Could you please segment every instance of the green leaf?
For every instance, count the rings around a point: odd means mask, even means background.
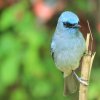
[[[45,97],[49,96],[52,92],[52,87],[50,83],[45,81],[39,81],[34,87],[32,91],[33,96],[37,98]]]
[[[0,24],[1,22],[0,30],[5,30],[11,26],[14,25],[22,20],[27,7],[26,4],[28,3],[23,2],[19,2],[21,3],[18,3],[10,7],[5,10],[4,11],[1,16],[1,17]]]
[[[24,89],[20,88],[18,89],[17,89],[11,93],[10,99],[8,100],[30,100],[28,95]]]
[[[2,56],[7,55],[11,55],[16,53],[19,52],[20,48],[20,45],[18,41],[11,33],[12,32],[8,32],[2,36],[0,40],[0,55],[4,55]]]
[[[0,72],[0,76],[1,82],[2,82],[4,86],[9,86],[13,84],[17,81],[19,72],[19,60],[20,60],[18,56],[19,55],[14,55],[10,57],[3,62],[1,68]]]

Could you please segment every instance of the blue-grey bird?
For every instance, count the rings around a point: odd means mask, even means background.
[[[80,26],[79,23],[79,19],[77,15],[72,12],[68,11],[66,11],[62,13],[59,18],[58,21],[55,32],[54,33],[52,40],[51,47],[51,53],[57,68],[64,73],[64,94],[65,96],[67,92],[65,91],[68,91],[72,93],[74,93],[75,92],[77,87],[75,83],[74,77],[75,75],[77,79],[82,83],[86,85],[88,83],[85,83],[82,79],[78,77],[74,71],[76,69],[79,67],[80,61],[82,57],[85,52],[86,49],[85,40],[82,34],[79,30]]]

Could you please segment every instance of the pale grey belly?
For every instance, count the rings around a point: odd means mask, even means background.
[[[58,67],[62,68],[66,69],[64,68],[68,68],[71,67],[69,68],[74,69],[78,67],[79,65],[80,58],[81,58],[79,54],[75,54],[73,51],[73,53],[65,52],[60,52],[56,57],[55,62],[57,66]]]
[[[53,40],[54,44],[53,48],[54,56],[54,60],[57,68],[65,73],[67,77],[71,72],[73,70],[74,70],[79,67],[79,65],[81,58],[83,55],[83,54],[85,51],[86,46],[85,45],[85,41],[82,35],[80,34],[82,33],[79,33],[72,36],[73,37],[68,37],[64,34],[60,35],[62,36],[56,35],[55,36]]]
[[[56,52],[55,50],[55,56],[54,54],[55,60],[55,61],[57,68],[64,72],[66,71],[68,73],[67,71],[74,70],[79,67],[79,64],[85,49],[84,46],[81,45],[81,44],[77,44],[72,46],[70,45],[68,45],[68,48],[67,46],[63,48],[65,49],[61,48],[58,48]]]
[[[73,52],[69,51],[72,53],[70,53],[67,51],[62,51],[57,55],[56,56],[55,62],[57,67],[61,69],[65,69],[69,68],[73,70],[77,68],[79,65],[79,64],[82,54],[78,54],[80,53],[76,54],[78,53],[71,51]]]

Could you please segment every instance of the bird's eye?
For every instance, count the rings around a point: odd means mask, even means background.
[[[72,24],[68,22],[63,22],[63,25],[66,27],[71,28],[76,24]]]

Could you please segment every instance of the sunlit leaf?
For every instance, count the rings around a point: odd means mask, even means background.
[[[19,22],[23,19],[24,14],[27,7],[25,2],[20,3],[22,2],[18,3],[10,7],[3,12],[1,16],[0,22],[1,24],[0,29],[3,30],[4,30],[10,27],[11,26],[12,26]]]
[[[27,93],[24,89],[20,88],[19,88],[15,90],[14,90],[11,95],[9,100],[30,100]]]
[[[0,72],[0,76],[1,82],[4,84],[2,85],[8,86],[13,84],[17,81],[19,72],[19,66],[20,68],[19,64],[19,60],[20,60],[18,56],[16,55],[14,55],[10,57],[3,62],[1,68]]]
[[[51,94],[52,92],[52,88],[51,84],[45,81],[45,82],[40,81],[42,82],[38,82],[34,87],[32,91],[33,96],[37,98],[39,98],[47,96]]]

